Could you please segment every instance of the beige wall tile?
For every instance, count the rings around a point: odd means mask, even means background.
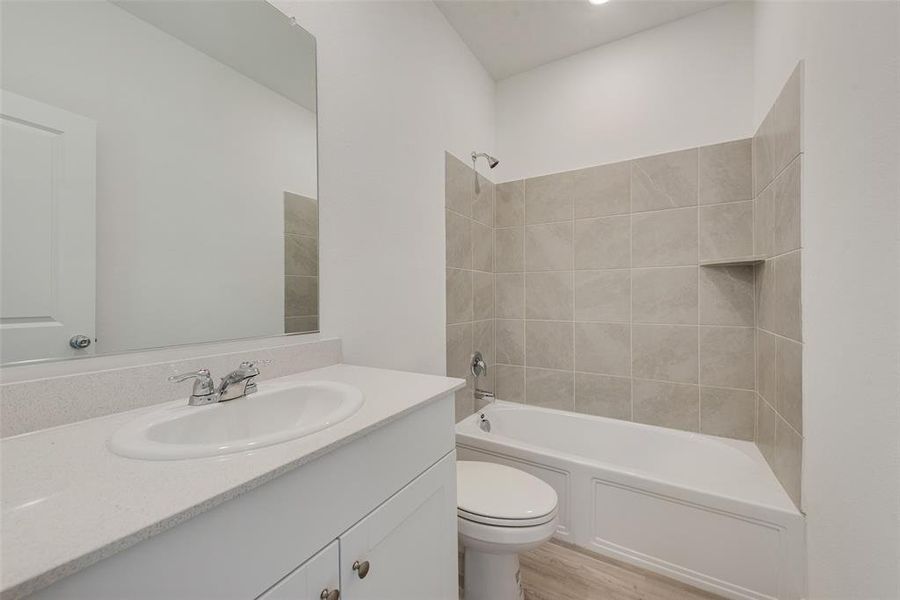
[[[490,319],[494,317],[494,274],[476,271],[472,273],[473,279],[473,320],[477,320]]]
[[[570,270],[572,266],[573,254],[573,223],[570,221],[565,223],[557,223],[542,225],[531,225],[525,227],[525,270],[530,271]]]
[[[318,205],[317,200],[289,192],[284,192],[284,211],[285,233],[313,237],[318,237]]]
[[[632,269],[632,312],[634,322],[672,324],[696,324],[698,313],[698,267],[672,267],[662,268]]]
[[[463,389],[456,392],[455,399],[455,422],[457,423],[474,413],[474,398],[470,390]]]
[[[285,317],[285,333],[302,333],[315,332],[319,330],[318,316],[302,316],[300,317]]]
[[[456,269],[446,269],[446,286],[447,320],[448,324],[473,321],[473,279],[471,271]]]
[[[630,162],[621,162],[579,170],[575,172],[575,179],[573,193],[575,218],[584,218],[626,214],[630,213]]]
[[[614,217],[579,220],[575,221],[575,269],[597,269],[628,268],[630,264],[630,247],[631,225],[629,216]]]
[[[633,402],[633,413],[634,421],[649,424],[691,431],[699,431],[699,387],[695,385],[688,385],[673,383],[635,379],[632,386]]]
[[[285,234],[284,239],[285,265],[285,275],[308,276],[318,276],[318,238],[289,234]]]
[[[509,274],[499,273],[495,275],[495,315],[497,318],[518,319],[524,318],[524,274],[520,273],[513,273]]]
[[[573,271],[560,271],[558,272],[549,272],[527,273],[525,277],[525,310],[527,319],[560,320],[572,321],[573,317]]]
[[[774,468],[776,424],[779,418],[773,407],[772,407],[760,397],[757,397],[757,420],[756,443],[767,462]]]
[[[617,377],[575,372],[575,390],[574,407],[576,412],[626,420],[631,420],[631,379],[627,377]]]
[[[473,342],[473,329],[471,323],[462,323],[447,326],[446,335],[446,372],[448,377],[456,377],[466,379],[469,375],[469,363],[471,359]]]
[[[446,214],[446,266],[451,268],[472,269],[472,220],[448,210]]]
[[[738,390],[708,387],[701,387],[700,420],[700,433],[753,441],[755,432],[756,406],[756,393],[752,390]]]
[[[472,237],[473,269],[487,272],[494,272],[493,255],[493,228],[477,222],[472,222]]]
[[[696,205],[698,196],[698,149],[686,150],[642,158],[632,161],[632,171],[631,208],[632,212],[648,211]]]
[[[744,139],[699,148],[699,204],[713,204],[749,200],[753,197],[752,188],[751,139]]]
[[[771,254],[780,254],[801,248],[800,212],[801,204],[801,165],[802,157],[798,156],[775,180],[771,186],[772,194],[772,215],[771,219],[772,239]]]
[[[537,367],[553,369],[573,369],[573,324],[569,322],[539,321],[526,321],[526,365],[530,367]]]
[[[445,206],[449,209],[466,216],[472,216],[472,202],[474,194],[474,177],[473,170],[464,163],[449,153],[445,152]]]
[[[774,332],[797,341],[801,341],[801,258],[800,251],[796,251],[775,258],[775,290],[772,309]]]
[[[629,322],[631,318],[631,271],[627,269],[621,270],[587,271],[576,271],[574,275],[575,283],[575,320],[583,321]]]
[[[776,401],[776,336],[757,328],[756,333],[757,340],[756,359],[756,388],[761,397],[774,407]]]
[[[776,338],[776,345],[775,371],[776,379],[776,408],[779,414],[796,430],[802,434],[802,344],[782,338]]]
[[[776,423],[775,446],[775,455],[773,469],[776,476],[797,507],[801,507],[801,474],[802,452],[802,437],[790,427],[783,419],[779,418]]]
[[[774,197],[771,185],[763,191],[754,201],[754,255],[765,257],[769,257],[773,255],[773,243],[774,229],[773,225]]]
[[[699,314],[700,324],[716,325],[755,326],[754,299],[754,272],[752,266],[736,266],[734,267],[700,267],[699,272]]]
[[[524,180],[525,224],[537,224],[569,220],[573,219],[573,189],[575,178],[572,172],[564,172]]]
[[[509,182],[497,184],[495,188],[495,227],[503,227],[524,225],[524,186],[523,179]]]
[[[525,403],[525,368],[520,366],[496,365],[495,370],[495,394],[498,399],[513,402]]]
[[[574,410],[574,373],[570,371],[561,371],[530,367],[526,367],[526,403],[531,405],[570,411]]]
[[[784,86],[774,104],[760,126],[752,142],[753,167],[754,171],[754,188],[757,193],[766,187],[784,167],[788,165],[802,150],[801,122],[803,74],[802,61],[796,68]]]
[[[650,266],[667,266],[696,265],[698,261],[698,234],[697,207],[632,215],[632,267]]]
[[[632,329],[632,375],[636,377],[685,383],[697,383],[698,371],[698,328],[693,326],[633,324]]]
[[[479,174],[479,191],[476,193],[473,186],[473,194],[472,213],[473,219],[481,223],[489,226],[493,226],[494,220],[494,207],[495,185],[483,176]]]
[[[574,351],[575,369],[579,371],[612,375],[629,376],[631,372],[631,335],[630,326],[625,323],[574,323]]]
[[[705,260],[751,256],[753,252],[753,201],[748,201],[700,207],[700,260]]]
[[[318,277],[294,276],[285,276],[285,316],[289,317],[318,315]]]
[[[510,228],[499,228],[494,230],[494,235],[495,245],[494,249],[495,257],[495,270],[497,273],[510,272],[520,272],[524,270],[524,227],[512,227]]]
[[[524,320],[520,319],[495,319],[496,363],[512,365],[525,365],[525,360],[524,352],[525,348]]]
[[[775,261],[772,259],[764,262],[756,267],[756,296],[757,324],[759,328],[771,331],[775,331]]]
[[[755,386],[755,329],[748,327],[716,327],[700,326],[700,381],[702,385],[727,387],[752,390]]]

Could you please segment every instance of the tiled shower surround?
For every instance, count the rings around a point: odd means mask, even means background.
[[[799,179],[799,77],[795,74],[755,137],[600,166],[485,186],[481,197],[474,197],[473,171],[462,162],[447,154],[447,374],[464,378],[472,350],[482,350],[491,369],[483,386],[494,390],[499,399],[755,441],[792,498],[799,504],[800,458]],[[458,393],[458,419],[473,412],[471,387]],[[493,191],[493,212],[485,208]]]
[[[756,252],[766,260],[756,268],[757,308],[757,384],[758,402],[756,442],[778,478],[796,504],[800,507],[802,443],[802,402],[801,254],[802,124],[803,63],[793,72],[753,139]]]

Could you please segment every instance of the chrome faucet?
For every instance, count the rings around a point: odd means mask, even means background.
[[[471,372],[475,379],[475,385],[474,396],[475,400],[484,400],[489,403],[494,401],[495,397],[493,392],[479,388],[478,385],[478,378],[487,374],[487,365],[480,351],[476,351],[473,356],[470,367]]]
[[[209,370],[203,369],[189,373],[174,375],[168,378],[169,381],[178,383],[191,379],[195,379],[189,401],[189,406],[199,406],[241,398],[257,391],[257,385],[254,378],[261,374],[256,365],[260,363],[266,364],[271,361],[242,362],[238,368],[221,379],[219,385],[215,386]]]

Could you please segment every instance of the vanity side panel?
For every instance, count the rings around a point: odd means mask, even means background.
[[[258,596],[454,449],[454,398],[450,394],[254,490],[62,580],[31,597],[39,600],[80,598],[128,600],[157,600],[161,598],[206,598],[247,600]]]

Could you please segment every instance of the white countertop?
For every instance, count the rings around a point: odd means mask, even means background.
[[[20,598],[258,486],[464,385],[459,379],[345,365],[336,365],[259,383],[317,380],[343,382],[360,388],[366,401],[357,414],[331,427],[308,436],[249,452],[209,458],[172,461],[145,461],[119,457],[107,449],[107,440],[119,426],[141,414],[161,408],[162,404],[8,438],[0,441],[0,529],[2,560],[0,567],[0,596],[4,600]]]

